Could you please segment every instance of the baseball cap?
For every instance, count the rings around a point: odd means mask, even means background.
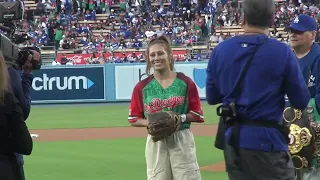
[[[289,27],[291,29],[303,32],[308,31],[317,31],[317,24],[313,17],[312,17],[308,15],[302,14],[298,16],[294,18],[294,19],[291,23]]]

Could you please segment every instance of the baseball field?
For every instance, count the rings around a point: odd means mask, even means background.
[[[34,136],[34,149],[32,155],[25,157],[25,171],[27,180],[69,180],[73,179],[80,180],[142,180],[146,179],[144,148],[147,133],[145,128],[138,128],[130,127],[127,120],[128,112],[128,104],[91,104],[89,105],[51,105],[33,106],[27,124],[31,132]],[[201,168],[202,180],[226,180],[227,178],[224,168],[222,152],[214,148],[214,136],[216,132],[218,119],[215,114],[215,107],[203,103],[204,114],[206,122],[201,125],[192,124],[191,129],[194,134],[196,144],[198,161]]]

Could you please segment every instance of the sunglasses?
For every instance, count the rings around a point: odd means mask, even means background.
[[[300,35],[304,33],[304,31],[300,31],[291,29],[290,28],[289,33],[294,34]]]

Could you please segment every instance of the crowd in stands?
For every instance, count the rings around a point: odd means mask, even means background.
[[[163,6],[157,7],[153,7],[146,5],[141,8],[130,8],[130,6],[121,2],[119,10],[110,9],[111,2],[95,1],[83,2],[77,1],[73,3],[67,0],[62,2],[61,8],[51,8],[56,6],[56,3],[46,0],[38,3],[43,5],[44,8],[40,16],[34,16],[31,9],[27,9],[26,18],[28,23],[21,23],[20,28],[26,30],[33,39],[25,43],[29,45],[34,44],[47,46],[55,44],[57,48],[66,49],[81,49],[82,53],[92,53],[92,51],[106,49],[110,50],[128,48],[142,48],[145,44],[147,39],[159,34],[167,34],[172,40],[174,46],[190,46],[192,42],[205,35],[207,31],[205,28],[205,21],[196,10],[196,6],[192,5],[189,9],[178,6],[174,9],[170,6],[167,8]],[[106,18],[102,19],[98,19],[97,14],[107,13]]]
[[[208,41],[208,43],[219,43],[230,37],[240,33],[224,32],[219,29],[241,25],[241,4],[236,0],[230,0],[223,4],[216,0],[203,5],[194,0],[192,2],[185,0],[181,2],[173,1],[157,0],[153,2],[141,0],[132,1],[128,0],[86,0],[40,0],[37,4],[36,10],[26,6],[25,21],[19,22],[18,31],[27,32],[31,39],[26,41],[24,45],[51,46],[55,46],[57,50],[69,50],[75,53],[89,54],[98,53],[105,51],[111,52],[116,50],[135,49],[140,49],[144,47],[149,39],[160,34],[166,34],[171,40],[173,47],[192,47],[192,44],[199,41]],[[276,11],[273,30],[270,32],[270,36],[278,38],[284,42],[288,42],[288,35],[284,36],[279,34],[277,28],[286,28],[296,15],[303,13],[314,17],[320,25],[320,14],[319,7],[311,4],[309,5],[302,4],[296,5],[283,2],[276,4]],[[113,8],[114,4],[119,4],[119,8]],[[118,62],[115,58],[110,58],[112,62]],[[188,55],[184,60],[190,60]],[[152,7],[152,3],[158,4]],[[316,41],[320,40],[318,35]]]

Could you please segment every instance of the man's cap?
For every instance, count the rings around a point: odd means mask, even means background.
[[[302,14],[294,18],[289,27],[289,29],[295,30],[303,32],[308,31],[317,31],[317,24],[314,18],[308,15]]]

